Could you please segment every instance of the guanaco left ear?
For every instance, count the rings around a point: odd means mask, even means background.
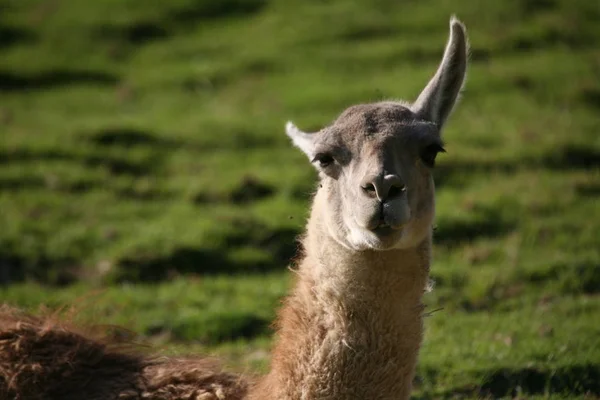
[[[466,74],[468,54],[468,44],[465,26],[457,18],[453,16],[450,21],[450,36],[441,62],[436,73],[425,88],[418,97],[412,107],[413,111],[423,119],[434,123],[441,129],[452,110],[463,86]]]
[[[292,140],[293,144],[304,152],[308,157],[311,161],[314,157],[314,142],[315,134],[308,133],[304,132],[299,129],[291,122],[287,122],[286,127],[286,133]]]

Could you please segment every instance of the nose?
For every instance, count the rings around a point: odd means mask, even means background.
[[[382,203],[390,199],[400,196],[405,190],[405,186],[399,176],[395,174],[381,174],[379,175],[370,175],[365,177],[361,182],[361,188],[364,193],[371,197],[376,197]]]

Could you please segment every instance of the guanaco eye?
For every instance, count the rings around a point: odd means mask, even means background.
[[[422,150],[420,156],[425,165],[429,167],[434,167],[437,154],[441,152],[446,152],[444,148],[440,145],[438,143],[429,145]]]
[[[316,154],[312,161],[313,162],[318,162],[318,163],[321,168],[325,168],[329,166],[335,162],[334,158],[330,155],[326,153],[319,153],[317,154]]]

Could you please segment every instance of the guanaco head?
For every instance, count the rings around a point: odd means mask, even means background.
[[[306,155],[319,172],[321,186],[319,191],[324,191],[327,199],[323,215],[331,235],[345,246],[356,250],[405,248],[417,246],[430,232],[434,216],[434,188],[432,173],[437,153],[444,152],[441,131],[458,98],[466,74],[468,46],[465,26],[454,17],[450,21],[450,34],[442,60],[435,74],[413,103],[388,101],[349,107],[330,125],[315,133],[302,132],[290,122],[286,126],[287,134]]]

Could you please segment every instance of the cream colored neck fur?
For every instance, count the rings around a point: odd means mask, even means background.
[[[427,283],[430,258],[430,234],[418,248],[400,250],[355,252],[341,245],[328,232],[322,212],[324,197],[317,194],[305,238],[306,255],[299,266],[297,283],[280,315],[279,324],[279,341],[274,351],[271,372],[255,389],[253,399],[336,399],[408,399],[422,336],[422,320],[423,308],[421,301]]]

